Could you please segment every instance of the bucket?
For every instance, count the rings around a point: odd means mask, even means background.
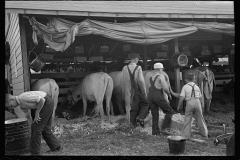
[[[46,64],[44,59],[39,55],[37,57],[37,55],[34,51],[30,51],[29,56],[30,58],[30,54],[33,53],[34,53],[36,57],[30,64],[29,62],[29,67],[35,71],[35,72],[39,72],[45,65]]]
[[[30,128],[28,122],[26,118],[16,118],[18,119],[13,119],[5,121],[5,155],[19,155],[28,154],[30,151]]]
[[[185,152],[185,150],[186,138],[181,136],[168,136],[167,139],[168,139],[169,147],[169,153],[176,154],[180,154]]]

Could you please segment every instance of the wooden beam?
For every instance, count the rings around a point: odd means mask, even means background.
[[[24,77],[23,82],[24,80],[24,91],[30,91],[30,76],[29,61],[27,52],[27,48],[26,35],[25,22],[24,22],[22,17],[20,16],[19,15],[20,30],[21,46],[22,55],[23,71]]]
[[[229,19],[234,19],[234,14],[190,14],[166,13],[144,13],[146,14],[140,13],[115,13],[111,12],[107,13],[101,12],[97,12],[77,11],[56,11],[50,10],[30,9],[5,9],[5,12],[8,13],[14,13],[27,14],[54,15],[58,15],[75,16],[94,17],[125,17],[144,18],[187,18],[191,19],[194,18],[194,19],[199,18],[204,18],[204,19],[208,18]]]
[[[180,79],[180,68],[174,68],[175,80],[175,84],[176,92],[179,93],[181,92]],[[178,45],[178,39],[177,37],[174,41],[175,47],[175,53],[178,53],[179,52]],[[178,100],[177,98],[176,103],[176,107],[178,104],[179,98]]]
[[[93,43],[88,53],[88,56],[90,52],[91,52],[93,47],[95,46],[94,43]]]
[[[147,63],[147,45],[144,45],[144,57],[143,58],[144,70],[147,70],[147,66],[148,68]]]
[[[118,43],[117,41],[114,46],[110,52],[109,54],[111,54],[117,45]]]

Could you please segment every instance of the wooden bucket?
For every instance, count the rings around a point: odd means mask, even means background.
[[[46,64],[44,59],[39,55],[37,56],[37,55],[34,51],[30,51],[29,56],[30,58],[30,54],[33,53],[36,55],[36,57],[33,61],[29,63],[29,67],[35,71],[35,72],[39,72],[45,65]]]
[[[13,119],[5,121],[5,155],[19,155],[28,154],[30,151],[30,128],[28,122],[26,118],[16,118],[18,119]]]

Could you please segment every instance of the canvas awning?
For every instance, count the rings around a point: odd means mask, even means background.
[[[37,43],[37,36],[43,38],[44,42],[50,46],[53,49],[57,51],[65,51],[74,41],[76,36],[90,35],[91,34],[97,35],[101,35],[108,38],[131,43],[142,44],[144,45],[161,43],[183,36],[193,33],[199,30],[222,33],[227,34],[234,36],[235,34],[235,28],[233,24],[227,24],[212,22],[184,22],[162,21],[140,21],[128,23],[116,23],[104,22],[93,20],[87,19],[79,23],[76,23],[59,18],[49,18],[49,22],[47,26],[40,23],[36,21],[37,20],[33,17],[29,19],[30,23],[33,27],[33,39],[34,43]]]

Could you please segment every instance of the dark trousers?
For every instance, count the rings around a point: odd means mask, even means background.
[[[31,131],[30,150],[32,154],[40,154],[41,146],[41,135],[51,150],[55,150],[60,144],[57,139],[53,134],[51,130],[52,125],[52,121],[51,119],[53,111],[54,103],[53,99],[48,95],[47,95],[43,98],[45,98],[45,102],[43,107],[39,114],[39,115],[41,119],[37,124],[36,122],[32,123],[31,130]]]
[[[140,91],[138,89],[137,93],[136,90],[133,98],[133,101],[131,106],[130,115],[130,121],[135,128],[136,125],[136,118],[140,119],[144,119],[147,115],[149,111],[149,105],[147,97]]]
[[[156,99],[158,98],[154,98],[150,101],[150,105],[152,117],[152,135],[156,135],[160,134],[160,131],[158,123],[159,123],[159,107],[161,108],[164,114],[166,114],[164,120],[163,120],[161,129],[163,130],[167,128],[170,128],[171,124],[172,114],[173,116],[173,110],[170,105],[169,103],[164,100]]]

